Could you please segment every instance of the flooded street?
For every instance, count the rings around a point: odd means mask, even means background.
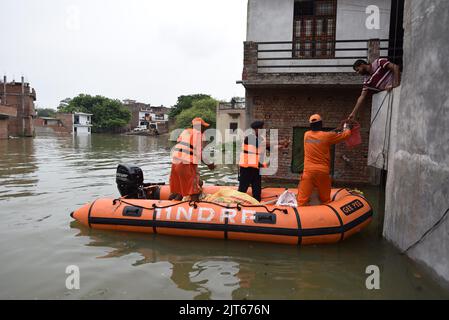
[[[170,168],[169,150],[170,146],[166,136],[154,137],[94,134],[90,136],[39,136],[33,139],[20,139],[0,140],[0,289],[0,299],[449,299],[449,291],[443,288],[421,267],[405,256],[379,236],[378,188],[363,188],[376,213],[373,223],[360,234],[356,235],[337,245],[309,246],[301,247],[260,243],[187,238],[91,230],[72,220],[68,214],[84,204],[100,197],[119,197],[115,182],[115,171],[118,163],[133,162],[142,168],[146,182],[167,182]],[[237,183],[237,172],[234,166],[220,166],[213,173],[202,167],[202,176],[207,184],[233,185]],[[369,264],[380,267],[380,290],[367,290],[365,282],[368,275],[364,272]],[[66,290],[66,268],[71,264],[80,268],[80,290]]]

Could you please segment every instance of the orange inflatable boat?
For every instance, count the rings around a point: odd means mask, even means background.
[[[298,207],[280,206],[265,204],[250,205],[217,203],[204,201],[195,202],[189,201],[168,201],[170,191],[169,186],[161,185],[143,184],[143,174],[140,178],[139,168],[120,165],[117,171],[117,183],[122,197],[115,199],[98,199],[85,205],[71,213],[72,217],[89,228],[112,230],[210,238],[256,241],[297,245],[331,243],[339,242],[360,231],[371,222],[373,214],[371,206],[363,196],[345,188],[332,190],[332,202],[325,205]],[[262,203],[279,197],[286,189],[282,188],[264,188],[262,192]],[[206,186],[203,189],[205,193],[211,194],[223,188],[236,188],[232,187]],[[296,193],[292,188],[291,192]]]

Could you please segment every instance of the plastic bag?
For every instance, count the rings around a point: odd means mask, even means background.
[[[352,148],[357,146],[361,144],[362,142],[360,131],[360,124],[356,123],[352,129],[351,130],[351,134],[347,140],[346,141],[346,145],[348,148]]]
[[[296,196],[294,193],[287,190],[280,195],[276,203],[277,206],[288,206],[295,207],[298,205],[297,202]]]

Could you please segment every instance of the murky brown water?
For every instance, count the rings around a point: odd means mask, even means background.
[[[376,220],[367,230],[337,245],[299,247],[258,243],[119,233],[85,229],[71,219],[68,214],[78,207],[98,197],[118,197],[115,182],[115,169],[119,162],[134,162],[143,168],[146,181],[167,181],[170,167],[168,137],[150,137],[107,135],[94,135],[81,137],[38,137],[34,139],[13,139],[0,142],[0,299],[109,299],[387,299],[449,299],[449,291],[443,288],[424,270],[398,251],[379,236],[377,188],[364,189],[376,211]],[[214,172],[203,170],[203,178],[210,184],[236,184],[236,170],[228,166],[219,168]],[[365,286],[367,265],[377,265],[381,269],[380,290],[367,290]],[[68,290],[65,285],[67,265],[77,265],[80,269],[80,290]]]

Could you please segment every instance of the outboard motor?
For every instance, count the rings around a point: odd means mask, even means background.
[[[121,196],[131,199],[144,199],[146,198],[144,190],[144,180],[143,173],[140,167],[133,164],[119,164],[116,171],[116,183]]]

